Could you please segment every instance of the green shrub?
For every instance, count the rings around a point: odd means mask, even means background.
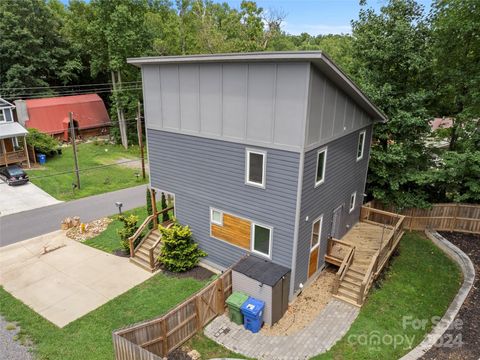
[[[170,228],[159,227],[162,237],[163,246],[159,257],[159,261],[164,264],[166,269],[173,272],[182,272],[190,270],[197,265],[201,257],[208,256],[205,252],[199,249],[197,244],[193,242],[191,230],[190,230],[189,226],[183,226],[175,222]]]
[[[133,214],[128,216],[120,215],[116,218],[123,223],[123,227],[121,229],[117,230],[117,234],[120,236],[122,247],[128,253],[130,250],[129,238],[136,232],[138,228],[137,224],[139,217]]]
[[[30,146],[34,147],[35,151],[36,152],[48,155],[54,155],[60,147],[60,142],[50,135],[39,132],[37,129],[31,128],[28,129],[27,142]]]
[[[163,210],[167,208],[168,207],[166,199],[165,193],[162,192],[161,197],[161,209]],[[169,216],[168,212],[164,212],[162,216],[162,222],[164,222],[169,220]]]

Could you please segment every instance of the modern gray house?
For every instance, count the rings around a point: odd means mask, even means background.
[[[195,240],[208,254],[206,261],[220,269],[230,266],[249,252],[291,270],[290,300],[299,287],[324,268],[324,258],[329,236],[339,239],[359,220],[367,173],[373,123],[387,119],[336,65],[321,52],[266,52],[258,53],[133,58],[127,62],[141,68],[151,181],[152,188],[174,195],[176,219],[180,222],[191,227]]]

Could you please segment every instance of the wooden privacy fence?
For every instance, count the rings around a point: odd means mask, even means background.
[[[433,229],[441,231],[450,231],[480,234],[480,205],[454,203],[438,204],[434,204],[431,208],[427,209],[411,208],[400,211],[392,207],[386,207],[377,202],[373,202],[366,205],[375,208],[400,214],[405,216],[404,229],[409,230],[418,230],[422,231],[426,229]]]
[[[124,328],[113,332],[113,341],[116,360],[158,360],[162,359],[189,339],[199,331],[214,318],[225,311],[225,299],[232,293],[232,274],[230,268],[217,279],[161,317]]]

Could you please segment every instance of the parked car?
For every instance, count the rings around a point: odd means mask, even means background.
[[[0,176],[5,180],[7,184],[11,186],[24,184],[28,182],[29,180],[28,176],[22,168],[16,165],[14,165],[10,166],[4,167],[0,169]]]

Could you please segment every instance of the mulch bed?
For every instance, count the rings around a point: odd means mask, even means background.
[[[474,284],[469,294],[455,319],[454,323],[461,324],[461,329],[451,329],[447,330],[437,344],[438,346],[434,347],[423,356],[423,359],[453,359],[478,360],[480,357],[480,235],[444,232],[439,233],[468,255],[473,263],[475,268],[476,276]],[[459,321],[463,323],[456,323]]]
[[[120,257],[130,257],[130,253],[125,251],[126,250],[121,249],[117,249],[113,251],[113,254]]]
[[[171,272],[163,268],[162,269],[163,273],[168,276],[179,278],[193,278],[200,281],[204,281],[209,279],[215,274],[211,271],[207,269],[200,266],[197,266],[192,269],[188,271],[181,273],[177,273]]]

